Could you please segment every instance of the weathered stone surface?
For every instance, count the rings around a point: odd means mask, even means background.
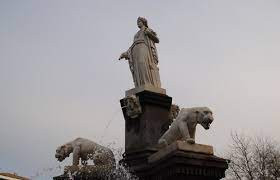
[[[129,96],[134,95],[140,92],[144,91],[148,91],[162,94],[166,94],[166,90],[162,88],[157,87],[147,84],[146,85],[142,85],[138,87],[128,90],[125,92],[125,96]]]
[[[155,43],[160,43],[156,33],[148,27],[148,23],[146,19],[140,16],[137,20],[137,24],[140,30],[135,34],[133,43],[129,49],[125,52],[120,55],[119,60],[124,58],[124,59],[128,60],[134,83],[135,87],[140,87],[138,86],[149,84],[156,87],[161,87],[161,83],[159,74],[158,61],[157,49],[156,48]]]
[[[159,139],[163,134],[165,132],[169,122],[169,112],[172,100],[172,98],[168,96],[163,94],[147,91],[143,91],[136,94],[137,98],[138,98],[141,105],[142,110],[142,114],[136,118],[132,118],[128,117],[126,112],[127,110],[124,99],[120,100],[125,120],[125,150],[126,152],[130,151],[139,150],[150,148],[153,148],[157,143]]]
[[[149,168],[138,171],[140,179],[147,179],[152,180],[157,179],[168,180],[179,179],[198,180],[218,180],[225,177],[225,171],[228,167],[227,160],[217,157],[213,155],[208,155],[199,153],[187,152],[178,150],[173,152],[159,160],[152,163]]]
[[[178,150],[187,152],[191,152],[204,154],[213,155],[213,147],[208,145],[196,144],[190,144],[184,141],[175,141],[170,145],[166,147],[161,149],[157,152],[149,157],[148,160],[149,163],[152,163],[159,160],[164,157],[173,152]]]
[[[123,155],[123,159],[119,162],[122,164],[127,167],[133,172],[144,167],[148,164],[148,158],[153,154],[157,152],[157,149],[153,148],[144,148],[146,149],[141,149],[133,151],[134,150],[126,151]]]
[[[130,96],[126,96],[123,100],[123,104],[126,109],[126,116],[132,119],[139,117],[142,113],[142,110],[141,105],[139,101],[138,97],[134,96],[136,95],[132,95]]]
[[[108,148],[100,145],[90,140],[83,138],[76,138],[76,139],[65,144],[57,148],[55,156],[58,160],[58,161],[62,161],[66,158],[72,153],[73,153],[73,166],[78,166],[79,164],[80,158],[81,160],[83,165],[87,165],[87,160],[93,160],[94,163],[98,166],[103,166],[105,165],[113,168],[115,165],[115,159],[112,151]]]
[[[106,147],[100,145],[90,140],[82,138],[76,138],[76,139],[58,147],[56,151],[55,157],[60,161],[62,161],[72,153],[73,153],[73,166],[65,166],[64,173],[63,175],[52,178],[55,180],[66,180],[71,179],[78,180],[95,179],[99,179],[103,180],[108,175],[115,169],[115,160],[114,155],[110,149]],[[87,165],[87,160],[92,160],[95,165]],[[82,165],[79,165],[80,160],[82,161]]]
[[[169,129],[165,132],[158,142],[159,146],[164,147],[172,143],[177,140],[184,140],[190,143],[194,144],[195,142],[196,125],[199,124],[203,126],[206,130],[210,128],[210,125],[213,121],[212,111],[207,107],[195,107],[193,108],[182,108],[179,113],[176,119],[171,125]]]
[[[126,164],[131,172],[140,178],[140,180],[179,180],[183,179],[194,180],[218,180],[224,177],[225,171],[228,167],[227,160],[217,157],[213,155],[213,147],[211,146],[196,144],[189,144],[184,141],[177,141],[172,144],[163,149],[156,149],[158,146],[157,142],[166,130],[170,121],[170,108],[172,99],[166,95],[147,91],[136,93],[142,108],[142,114],[137,118],[129,118],[126,114],[126,107],[122,108],[126,123],[125,142],[125,151],[122,163]],[[208,109],[210,113],[203,112],[198,116],[201,116],[201,122],[194,122],[197,123],[206,123],[202,125],[209,128],[210,121],[205,121],[204,116],[208,118],[213,113]],[[190,134],[192,138],[196,132],[192,131],[191,130]],[[120,104],[123,104],[122,99]],[[190,118],[193,120],[196,118]]]
[[[132,172],[139,177],[140,180],[172,180],[176,179],[181,180],[185,179],[192,180],[218,180],[225,177],[225,171],[228,167],[228,163],[226,159],[219,158],[213,155],[186,151],[184,151],[177,149],[163,156],[159,159],[154,159],[154,161],[149,163],[133,164],[129,166],[131,171]]]

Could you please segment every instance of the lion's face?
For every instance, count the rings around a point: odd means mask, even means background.
[[[212,115],[212,111],[208,108],[205,108],[201,109],[201,110],[197,112],[199,117],[199,119],[198,117],[199,121],[198,123],[202,125],[204,129],[208,130],[210,127],[210,126],[214,119]]]
[[[67,154],[67,148],[64,144],[63,146],[61,146],[56,149],[56,153],[55,156],[58,160],[59,161],[61,162],[62,161],[67,157],[69,157],[69,154]]]

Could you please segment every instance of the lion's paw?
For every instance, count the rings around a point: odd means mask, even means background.
[[[156,147],[160,149],[165,147],[169,145],[168,144],[166,140],[164,139],[160,139],[158,142],[157,146]]]
[[[187,143],[191,144],[195,144],[195,140],[192,138],[190,138],[186,140],[187,142]]]

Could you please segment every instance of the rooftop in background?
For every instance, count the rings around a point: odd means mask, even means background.
[[[29,178],[18,176],[17,174],[7,173],[0,173],[0,180],[4,179],[5,180],[31,180]]]

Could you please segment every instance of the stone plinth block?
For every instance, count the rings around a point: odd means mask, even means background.
[[[140,92],[144,91],[148,91],[157,93],[162,94],[166,94],[166,90],[162,88],[155,87],[151,85],[145,84],[147,85],[143,85],[139,87],[128,90],[125,93],[125,95],[128,96],[134,95]]]
[[[148,157],[148,162],[145,164],[137,164],[137,166],[129,166],[134,174],[139,177],[140,180],[181,180],[185,179],[190,180],[217,180],[222,179],[225,175],[225,171],[228,167],[228,162],[226,159],[220,158],[214,155],[212,146],[197,144],[189,144],[182,141],[178,141],[160,150]]]
[[[128,108],[125,102],[125,98],[120,101],[124,116],[125,120],[125,153],[128,154],[132,151],[137,151],[152,148],[156,145],[159,139],[164,133],[168,129],[169,121],[168,119],[169,115],[169,111],[171,106],[172,98],[164,94],[147,91],[143,91],[136,93],[136,97],[141,106],[141,113],[136,117],[129,117],[127,112]]]
[[[151,163],[155,162],[163,158],[169,154],[173,152],[178,150],[188,152],[198,153],[202,154],[213,155],[213,147],[208,145],[196,144],[190,144],[184,141],[175,141],[170,145],[165,148],[160,149],[160,150],[149,157],[148,162]]]

